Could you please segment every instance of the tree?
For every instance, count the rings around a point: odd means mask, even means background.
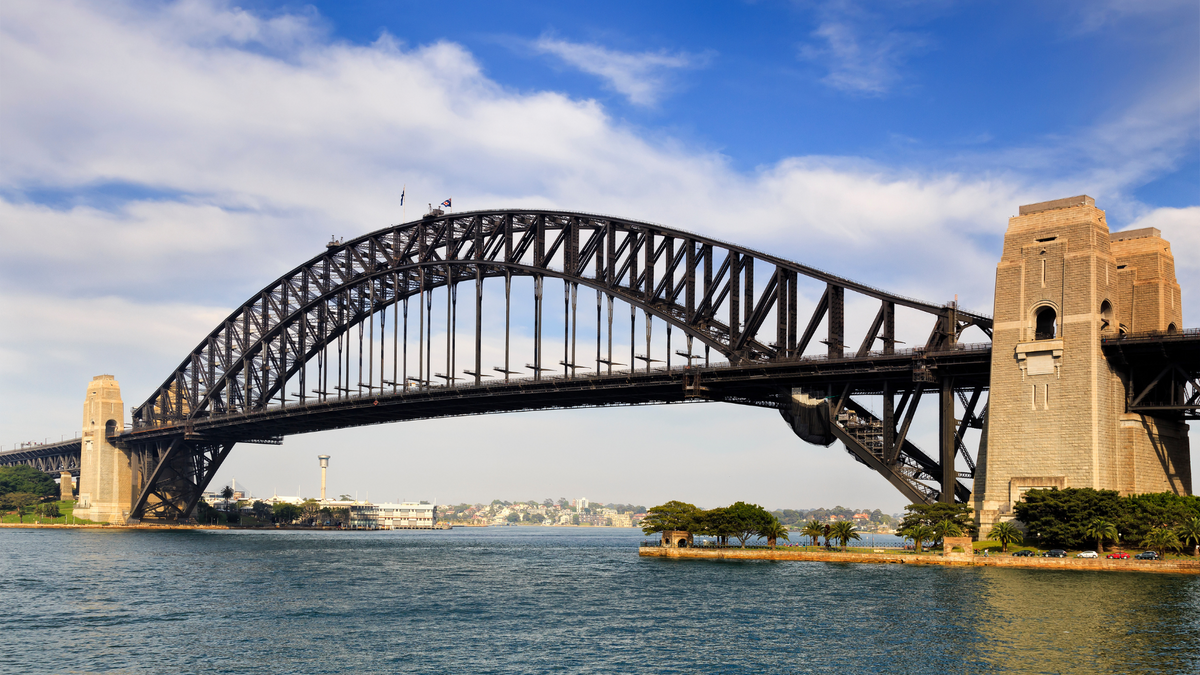
[[[53,477],[33,467],[24,465],[0,467],[0,495],[15,493],[25,493],[32,494],[39,498],[51,496],[58,490],[58,486]]]
[[[1097,554],[1104,554],[1103,542],[1106,539],[1118,540],[1119,534],[1115,524],[1103,518],[1095,518],[1088,523],[1084,529],[1084,534],[1089,537],[1095,539]]]
[[[289,524],[297,520],[301,515],[301,509],[298,505],[283,503],[274,504],[273,513],[276,522],[284,524]]]
[[[1088,523],[1099,518],[1115,523],[1122,513],[1122,501],[1118,492],[1111,490],[1096,490],[1089,488],[1069,488],[1061,489],[1029,490],[1014,508],[1016,517],[1026,525],[1026,530],[1041,544],[1073,548],[1081,547],[1095,540],[1085,532]]]
[[[818,520],[813,519],[807,522],[801,531],[804,536],[810,537],[813,546],[818,545],[818,539],[824,534],[825,529]]]
[[[932,528],[947,520],[953,521],[959,527],[960,533],[952,536],[961,536],[964,532],[973,535],[975,531],[971,506],[964,504],[949,504],[938,503],[934,504],[911,504],[905,507],[906,514],[900,524],[900,530],[907,529],[918,523]]]
[[[736,524],[727,507],[719,507],[702,512],[697,520],[697,527],[695,532],[716,537],[719,544],[726,544],[729,537],[734,535],[736,530]]]
[[[1009,543],[1021,543],[1023,540],[1023,536],[1020,530],[1010,522],[1001,522],[994,525],[989,532],[987,536],[989,540],[999,541],[1002,546],[1002,552],[1007,552]]]
[[[758,536],[758,533],[775,518],[761,506],[738,501],[730,506],[726,510],[733,536],[738,539],[741,547],[745,548],[746,542],[752,537]]]
[[[924,542],[933,540],[935,536],[933,528],[928,525],[917,523],[901,531],[902,536],[914,542],[915,548],[918,553],[924,548]]]
[[[233,498],[234,492],[232,488],[228,485],[221,490],[220,494],[225,504],[225,510],[228,514],[229,508],[229,500]]]
[[[510,523],[518,523],[521,519],[519,514],[515,512],[511,512],[506,516],[506,521]]]
[[[301,513],[299,518],[311,526],[319,518],[321,506],[317,500],[311,498],[304,501],[300,506]]]
[[[251,506],[253,515],[261,522],[265,522],[272,514],[272,510],[270,505],[257,499]]]
[[[39,501],[40,497],[35,494],[27,492],[12,492],[7,494],[3,495],[3,508],[15,510],[18,516],[19,522],[23,523],[23,516],[25,508]]]
[[[1120,514],[1114,521],[1127,540],[1134,541],[1142,539],[1155,527],[1175,527],[1200,516],[1200,496],[1183,496],[1170,493],[1148,493],[1125,497],[1120,500]]]
[[[1142,539],[1142,545],[1155,550],[1161,551],[1164,557],[1167,549],[1178,549],[1181,544],[1176,532],[1172,529],[1165,527],[1155,527]]]
[[[861,540],[860,535],[855,531],[853,522],[843,520],[833,523],[830,529],[830,535],[839,542],[842,550],[846,550],[848,542],[852,540]]]
[[[49,501],[37,505],[35,511],[39,516],[50,519],[59,517],[61,514],[57,502],[53,501]]]
[[[699,530],[702,510],[691,504],[673,500],[647,510],[646,516],[640,523],[645,534],[650,534],[658,532],[679,530],[693,532]]]
[[[1195,517],[1180,525],[1177,533],[1178,537],[1184,545],[1200,546],[1200,517]]]
[[[771,520],[763,525],[758,534],[761,537],[766,539],[769,547],[773,549],[776,548],[778,538],[787,541],[789,532],[788,528],[776,518],[772,516]]]
[[[943,540],[947,537],[962,537],[962,529],[956,521],[952,519],[945,519],[934,525],[934,536],[936,539]]]

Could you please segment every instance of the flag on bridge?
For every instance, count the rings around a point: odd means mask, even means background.
[[[400,205],[403,206],[406,186],[402,188],[402,193],[400,199]]]
[[[441,203],[441,206],[446,207],[451,207],[451,199],[449,198],[447,199]]]

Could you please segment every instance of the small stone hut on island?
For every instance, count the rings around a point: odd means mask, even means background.
[[[666,530],[661,532],[661,546],[672,548],[687,548],[693,546],[693,534],[687,531],[671,530]]]

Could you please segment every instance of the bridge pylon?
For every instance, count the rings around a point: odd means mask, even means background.
[[[986,536],[993,523],[1014,518],[1014,506],[1028,489],[1073,487],[1116,490],[1128,494],[1168,491],[1183,495],[1191,492],[1188,428],[1178,412],[1142,414],[1130,410],[1132,374],[1107,358],[1104,343],[1128,332],[1160,332],[1165,335],[1182,327],[1181,298],[1169,245],[1154,228],[1110,234],[1104,213],[1089,196],[1081,196],[1019,207],[1019,215],[1010,219],[996,276],[993,345],[986,441],[981,447],[972,495],[981,536]]]
[[[83,409],[80,457],[79,494],[75,512],[79,517],[98,522],[125,523],[131,510],[132,494],[130,453],[109,441],[124,429],[124,417],[120,386],[112,375],[98,375],[88,385]]]

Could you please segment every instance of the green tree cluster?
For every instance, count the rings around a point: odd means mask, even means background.
[[[1116,491],[1085,488],[1030,490],[1015,506],[1015,516],[1024,524],[1030,540],[1043,547],[1083,548],[1094,543],[1100,552],[1107,541],[1137,543],[1160,550],[1187,545],[1192,520],[1200,518],[1200,497],[1160,493],[1121,497]],[[1194,538],[1200,543],[1200,534]]]
[[[41,503],[54,496],[59,488],[53,477],[33,467],[22,465],[17,466],[0,467],[0,510],[16,512],[19,522],[23,522],[27,507],[37,505],[39,515],[50,517],[43,507],[49,507]],[[57,513],[56,503],[53,510]]]
[[[51,496],[57,493],[58,486],[53,477],[33,467],[23,465],[15,466],[0,467],[0,496],[15,493],[25,493],[32,494],[39,499]]]
[[[867,509],[850,509],[840,506],[836,506],[830,509],[823,508],[807,510],[785,509],[776,510],[771,513],[783,523],[791,527],[803,527],[809,520],[825,521],[835,517],[848,519],[859,513],[868,513],[870,517],[870,522],[879,525],[889,525],[894,522],[894,518],[878,509],[871,510]]]
[[[273,516],[276,523],[283,524],[290,524],[300,519],[302,512],[301,507],[294,504],[280,503],[273,506]]]
[[[737,539],[743,548],[750,539],[760,537],[767,540],[768,545],[774,547],[779,539],[788,540],[788,529],[776,517],[759,505],[739,501],[727,507],[720,507],[708,510],[701,509],[691,504],[678,501],[670,501],[665,504],[653,507],[646,512],[646,517],[641,523],[643,531],[647,534],[672,530],[677,530],[716,537],[722,544],[731,537]]]

